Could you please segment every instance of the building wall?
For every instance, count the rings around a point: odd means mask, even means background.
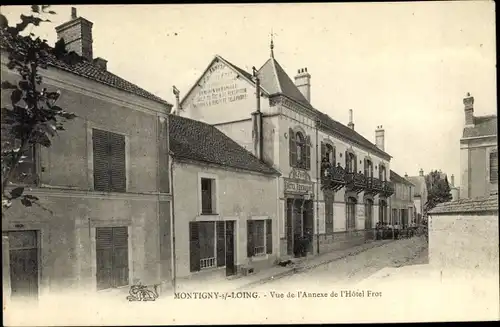
[[[41,264],[40,279],[42,292],[81,288],[85,290],[95,290],[95,227],[128,226],[129,238],[129,283],[138,278],[144,283],[160,283],[160,266],[164,267],[162,274],[166,279],[170,279],[166,261],[170,262],[169,249],[158,247],[159,242],[168,246],[164,239],[171,236],[165,234],[163,221],[169,221],[170,211],[170,196],[168,161],[168,127],[164,118],[170,109],[163,105],[57,69],[40,70],[45,82],[41,87],[47,87],[50,91],[61,90],[61,95],[57,103],[60,107],[77,115],[74,120],[66,122],[60,135],[53,138],[51,147],[41,149],[38,159],[40,183],[28,192],[39,197],[41,203],[47,210],[34,206],[30,208],[15,206],[9,210],[2,224],[3,231],[35,229],[41,233],[40,252]],[[123,193],[93,191],[93,151],[91,130],[94,127],[125,135],[126,161],[126,178],[127,192]],[[5,67],[5,59],[2,55],[2,80],[17,81],[18,77]],[[2,91],[2,107],[7,98]]]
[[[277,199],[277,178],[259,174],[233,170],[229,168],[208,166],[194,163],[176,162],[174,158],[173,178],[175,193],[175,205],[174,211],[175,217],[176,253],[175,260],[177,277],[181,278],[190,276],[189,237],[189,221],[236,220],[236,262],[237,266],[245,265],[251,263],[258,267],[273,264],[278,256],[279,250],[278,234],[279,229],[277,217],[278,204]],[[247,219],[273,219],[273,254],[259,257],[252,257],[251,262],[247,255]],[[200,182],[201,177],[215,178],[216,182],[217,215],[201,215]],[[212,273],[202,271],[194,273]]]
[[[390,212],[389,214],[392,220],[392,210],[397,208],[397,213],[395,222],[401,224],[402,222],[401,209],[408,210],[408,223],[411,223],[416,216],[420,212],[416,208],[414,212],[414,207],[417,207],[414,201],[414,187],[406,184],[400,183],[395,183],[395,192],[390,198]]]

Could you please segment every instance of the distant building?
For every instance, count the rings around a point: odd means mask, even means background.
[[[460,140],[460,147],[461,169],[462,173],[461,180],[461,198],[471,198],[487,196],[498,193],[498,153],[497,130],[497,115],[478,116],[474,116],[474,97],[469,94],[463,99],[465,118],[465,124],[462,137]]]
[[[460,197],[460,188],[456,186],[455,185],[455,181],[454,176],[452,173],[450,180],[450,188],[452,196],[452,201],[458,200]]]
[[[414,190],[413,201],[414,202],[416,218],[418,223],[420,222],[424,214],[425,205],[428,199],[428,192],[425,178],[423,169],[420,169],[418,176],[408,176],[407,179],[415,186]]]
[[[390,178],[394,185],[395,192],[389,199],[389,204],[391,215],[390,223],[397,224],[405,227],[412,223],[415,218],[416,220],[415,206],[414,201],[415,185],[392,170],[390,172]]]
[[[243,267],[251,265],[255,269],[275,264],[279,251],[279,230],[278,211],[279,203],[276,197],[279,173],[249,152],[216,128],[205,123],[173,115],[169,115],[170,149],[172,157],[173,212],[175,239],[175,257],[176,277],[182,278],[201,273],[229,276],[237,274]]]

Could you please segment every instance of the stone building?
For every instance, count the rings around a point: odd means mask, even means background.
[[[70,21],[57,27],[58,38],[66,40],[67,48],[84,59],[73,66],[51,56],[48,68],[39,71],[48,90],[61,90],[57,105],[76,114],[77,118],[64,124],[66,130],[52,140],[52,146],[48,148],[35,147],[18,169],[13,182],[17,185],[25,185],[26,193],[39,197],[41,206],[24,207],[17,202],[3,214],[2,225],[4,254],[9,251],[10,262],[4,263],[4,274],[9,272],[13,299],[27,296],[36,298],[81,290],[86,292],[118,288],[131,284],[137,279],[146,284],[171,280],[170,223],[171,197],[169,173],[168,132],[167,118],[172,106],[167,102],[108,71],[105,60],[92,57],[92,23],[79,16],[73,8]],[[1,61],[2,79],[17,83],[20,77],[6,67],[7,54],[2,48]],[[9,94],[2,92],[2,107],[9,98]],[[6,141],[7,133],[2,133],[2,142]],[[21,179],[22,173],[27,173],[29,177]],[[6,36],[2,33],[2,45]]]
[[[463,100],[464,105],[465,121],[462,138],[460,139],[461,163],[461,177],[460,198],[468,198],[482,197],[498,193],[498,153],[497,130],[497,115],[474,116],[474,97],[469,94]]]
[[[242,268],[249,267],[257,269],[275,264],[279,250],[278,202],[276,198],[279,173],[217,129],[205,123],[173,115],[169,116],[172,183],[174,192],[173,205],[173,216],[175,236],[175,251],[174,262],[176,277],[180,279],[199,273],[223,276],[231,276],[243,271]]]
[[[281,173],[277,195],[280,207],[278,220],[280,243],[280,259],[301,255],[301,249],[314,254],[340,246],[363,242],[378,220],[388,218],[388,198],[394,191],[389,179],[390,163],[391,156],[384,151],[384,130],[380,126],[376,131],[376,145],[355,131],[352,110],[347,126],[335,120],[312,106],[310,102],[311,90],[311,76],[306,67],[299,70],[293,81],[274,57],[271,43],[271,57],[258,69],[254,68],[252,73],[247,72],[219,56],[215,57],[182,100],[179,115],[212,124],[241,145],[256,154],[261,153],[262,160]]]
[[[402,177],[392,170],[390,172],[390,179],[394,186],[394,194],[389,199],[389,204],[391,215],[389,223],[397,224],[406,227],[413,222],[416,218],[414,199],[415,186],[405,178]]]
[[[415,186],[414,190],[413,199],[415,209],[415,213],[417,221],[417,223],[420,223],[424,215],[424,211],[428,196],[428,191],[423,169],[420,169],[418,176],[404,176],[409,181]]]

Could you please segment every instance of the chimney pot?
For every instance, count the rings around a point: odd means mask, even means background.
[[[424,176],[424,172],[423,169],[420,169],[419,174],[419,176]]]
[[[311,89],[310,78],[311,78],[309,74],[305,74],[307,73],[307,68],[299,68],[298,73],[295,77],[295,84],[306,100],[309,102],[311,101]]]
[[[474,125],[474,107],[473,109],[474,101],[474,97],[470,95],[469,91],[466,96],[463,100],[465,116],[465,124],[468,125]]]
[[[385,151],[385,132],[382,128],[382,125],[378,125],[376,130],[375,133],[375,145],[380,149],[383,151]]]
[[[76,19],[77,17],[77,9],[74,7],[72,7],[71,10],[71,17],[72,19]]]
[[[305,69],[305,72],[307,72],[307,66]]]
[[[107,60],[106,60],[102,58],[98,57],[99,58],[95,58],[93,61],[95,65],[104,70],[107,70]]]

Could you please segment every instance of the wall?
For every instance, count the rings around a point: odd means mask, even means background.
[[[187,163],[177,162],[174,158],[174,162],[175,216],[176,256],[177,276],[181,278],[191,275],[189,267],[189,221],[236,220],[237,237],[236,256],[237,265],[243,265],[248,263],[247,252],[247,220],[259,218],[273,218],[273,254],[252,260],[264,261],[268,264],[273,264],[276,260],[279,250],[278,233],[279,229],[277,217],[277,178],[265,176],[259,174],[233,170],[229,168],[210,166],[203,166],[196,163]],[[201,203],[199,189],[199,181],[202,176],[216,179],[217,204],[216,206],[218,215],[201,216]]]
[[[462,214],[434,215],[430,214],[429,223],[429,263],[433,266],[447,271],[464,270],[472,270],[481,271],[482,274],[494,273],[498,275],[499,267],[499,244],[498,213],[496,214],[480,214],[468,215]]]

